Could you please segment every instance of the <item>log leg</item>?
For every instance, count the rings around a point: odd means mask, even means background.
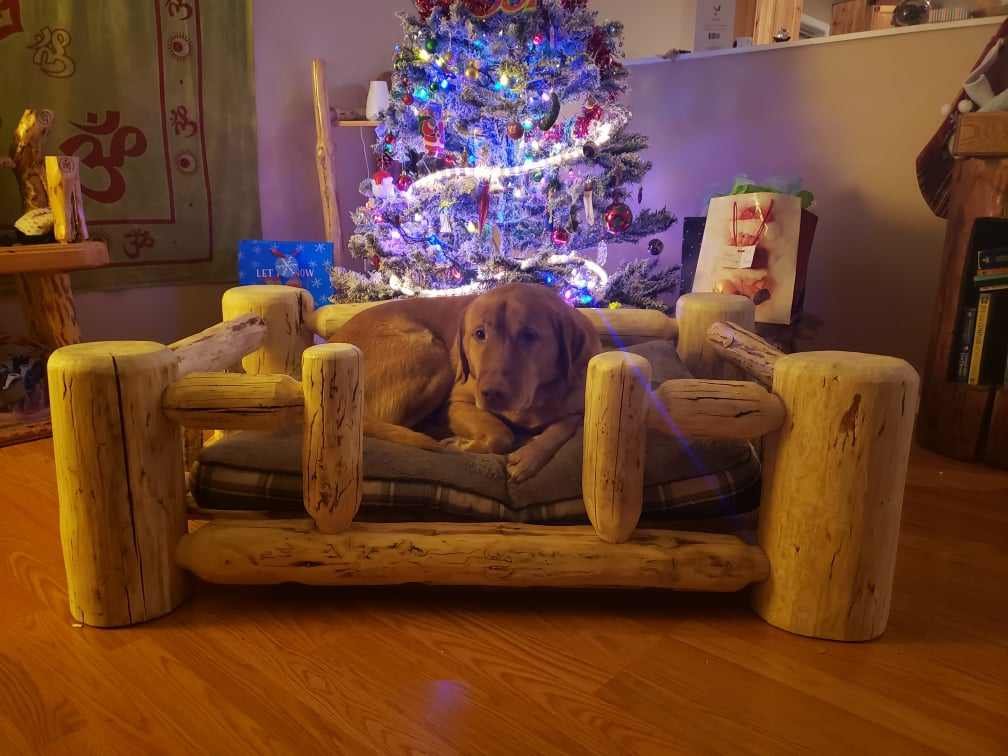
[[[16,276],[18,294],[32,337],[50,349],[54,350],[60,347],[78,343],[80,339],[80,331],[75,304],[68,273],[45,274],[39,273],[25,273]]]
[[[226,321],[250,313],[260,316],[265,322],[267,330],[262,346],[241,360],[246,373],[253,375],[266,374],[282,374],[297,378],[301,376],[301,359],[303,351],[312,343],[313,334],[308,323],[309,315],[313,312],[314,304],[310,293],[305,290],[287,286],[266,285],[235,287],[225,292],[222,301],[223,320]]]
[[[304,504],[307,512],[315,520],[319,530],[325,533],[336,533],[348,529],[360,506],[362,493],[363,439],[363,391],[362,354],[356,347],[346,344],[326,344],[312,347],[304,352],[302,381],[305,417],[302,456]]]
[[[582,473],[583,495],[588,516],[600,538],[609,543],[620,543],[630,539],[642,513],[646,427],[652,366],[644,357],[624,352],[608,352],[595,357],[589,362],[585,397],[584,446]]]
[[[919,376],[909,364],[896,358],[841,352],[812,352],[781,357],[775,364],[773,390],[783,401],[789,417],[779,433],[768,436],[758,538],[771,563],[770,579],[754,587],[752,600],[755,610],[772,625],[806,636],[858,642],[875,638],[885,630],[889,612],[904,487],[919,394]]]
[[[695,378],[742,380],[749,379],[736,368],[728,364],[707,340],[708,329],[716,322],[729,322],[750,330],[754,329],[755,307],[752,301],[742,296],[711,293],[690,293],[679,297],[676,306],[676,318],[679,330],[678,351],[680,358]]]
[[[181,428],[167,419],[161,409],[162,391],[176,378],[177,360],[174,354],[159,344],[147,342],[98,342],[61,348],[52,355],[48,365],[52,421],[60,510],[60,533],[66,570],[71,613],[80,623],[100,627],[131,625],[164,615],[180,604],[189,591],[186,575],[175,563],[175,548],[187,529]]]

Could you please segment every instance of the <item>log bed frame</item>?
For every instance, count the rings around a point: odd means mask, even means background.
[[[168,614],[188,596],[191,573],[209,582],[232,584],[376,585],[409,583],[503,586],[653,587],[692,591],[736,591],[751,585],[752,606],[768,623],[801,635],[851,641],[872,639],[884,631],[889,611],[902,499],[919,390],[918,374],[902,359],[838,351],[785,355],[753,333],[753,304],[742,297],[695,293],[680,298],[675,319],[653,311],[587,311],[605,341],[616,346],[653,339],[677,339],[680,355],[697,379],[668,381],[652,392],[649,361],[628,352],[608,351],[591,360],[587,384],[582,490],[591,527],[490,524],[354,523],[361,500],[362,448],[361,353],[346,343],[311,346],[316,334],[324,338],[365,305],[331,305],[315,310],[307,292],[279,285],[231,288],[223,297],[223,323],[169,346],[148,342],[102,342],[65,346],[48,363],[63,548],[71,613],[82,624],[99,627],[132,625]],[[642,508],[644,443],[648,427],[665,433],[724,439],[764,439],[764,481],[755,546],[733,535],[636,529]],[[196,509],[186,490],[183,429],[268,430],[303,427],[304,519],[242,519]],[[190,531],[187,520],[210,516],[211,521]],[[224,372],[241,361],[245,373]]]

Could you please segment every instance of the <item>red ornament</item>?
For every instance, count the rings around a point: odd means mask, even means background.
[[[558,247],[564,247],[570,240],[570,234],[564,227],[557,227],[553,229],[551,237],[554,245]]]
[[[422,20],[427,21],[435,9],[440,6],[444,10],[448,10],[453,0],[416,0],[416,5],[420,16]]]
[[[623,233],[628,230],[633,220],[633,215],[631,209],[624,202],[615,202],[608,207],[605,211],[604,216],[606,226],[609,232],[613,234],[618,234]]]
[[[403,192],[408,191],[413,182],[413,178],[405,173],[401,173],[396,182],[397,189]]]
[[[392,179],[392,174],[380,167],[373,175],[373,179],[374,183],[380,186],[384,181],[386,179]]]
[[[385,143],[390,145],[395,143],[396,139],[394,134],[389,133],[385,135],[384,140]]]
[[[525,133],[523,126],[517,120],[507,125],[507,132],[510,138],[516,140],[522,138]]]
[[[413,95],[409,93],[405,93],[402,99],[403,103],[408,106],[412,104],[414,101]]]
[[[379,255],[374,255],[371,260],[374,268],[376,269],[380,268],[381,259]]]

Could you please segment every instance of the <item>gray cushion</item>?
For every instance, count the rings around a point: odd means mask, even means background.
[[[362,519],[474,519],[522,522],[583,522],[585,515],[581,494],[582,436],[580,432],[566,444],[536,477],[517,485],[507,478],[505,456],[437,453],[368,438],[364,448],[364,503]],[[645,471],[645,514],[657,517],[714,517],[747,511],[758,505],[759,464],[750,445],[742,442],[703,442],[649,433]],[[201,507],[301,511],[300,436],[244,432],[233,434],[203,450],[193,478],[192,494]],[[626,350],[643,355],[651,361],[653,385],[675,378],[689,377],[670,342],[660,341],[633,346]]]

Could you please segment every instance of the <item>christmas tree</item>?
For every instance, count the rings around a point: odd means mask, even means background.
[[[651,238],[648,255],[609,275],[604,268],[608,243],[640,241],[666,230],[676,220],[665,210],[632,212],[629,202],[652,165],[637,154],[648,145],[645,137],[627,132],[630,113],[618,103],[627,88],[627,73],[622,63],[622,25],[613,21],[600,25],[585,0],[417,0],[418,15],[402,16],[405,38],[396,49],[390,104],[377,129],[378,170],[360,186],[368,201],[353,214],[356,228],[349,245],[352,255],[366,259],[369,276],[337,269],[333,280],[339,298],[359,301],[405,296],[435,296],[481,292],[497,284],[519,281],[547,284],[578,306],[662,307],[659,296],[677,289],[678,267],[660,269],[661,240]]]

